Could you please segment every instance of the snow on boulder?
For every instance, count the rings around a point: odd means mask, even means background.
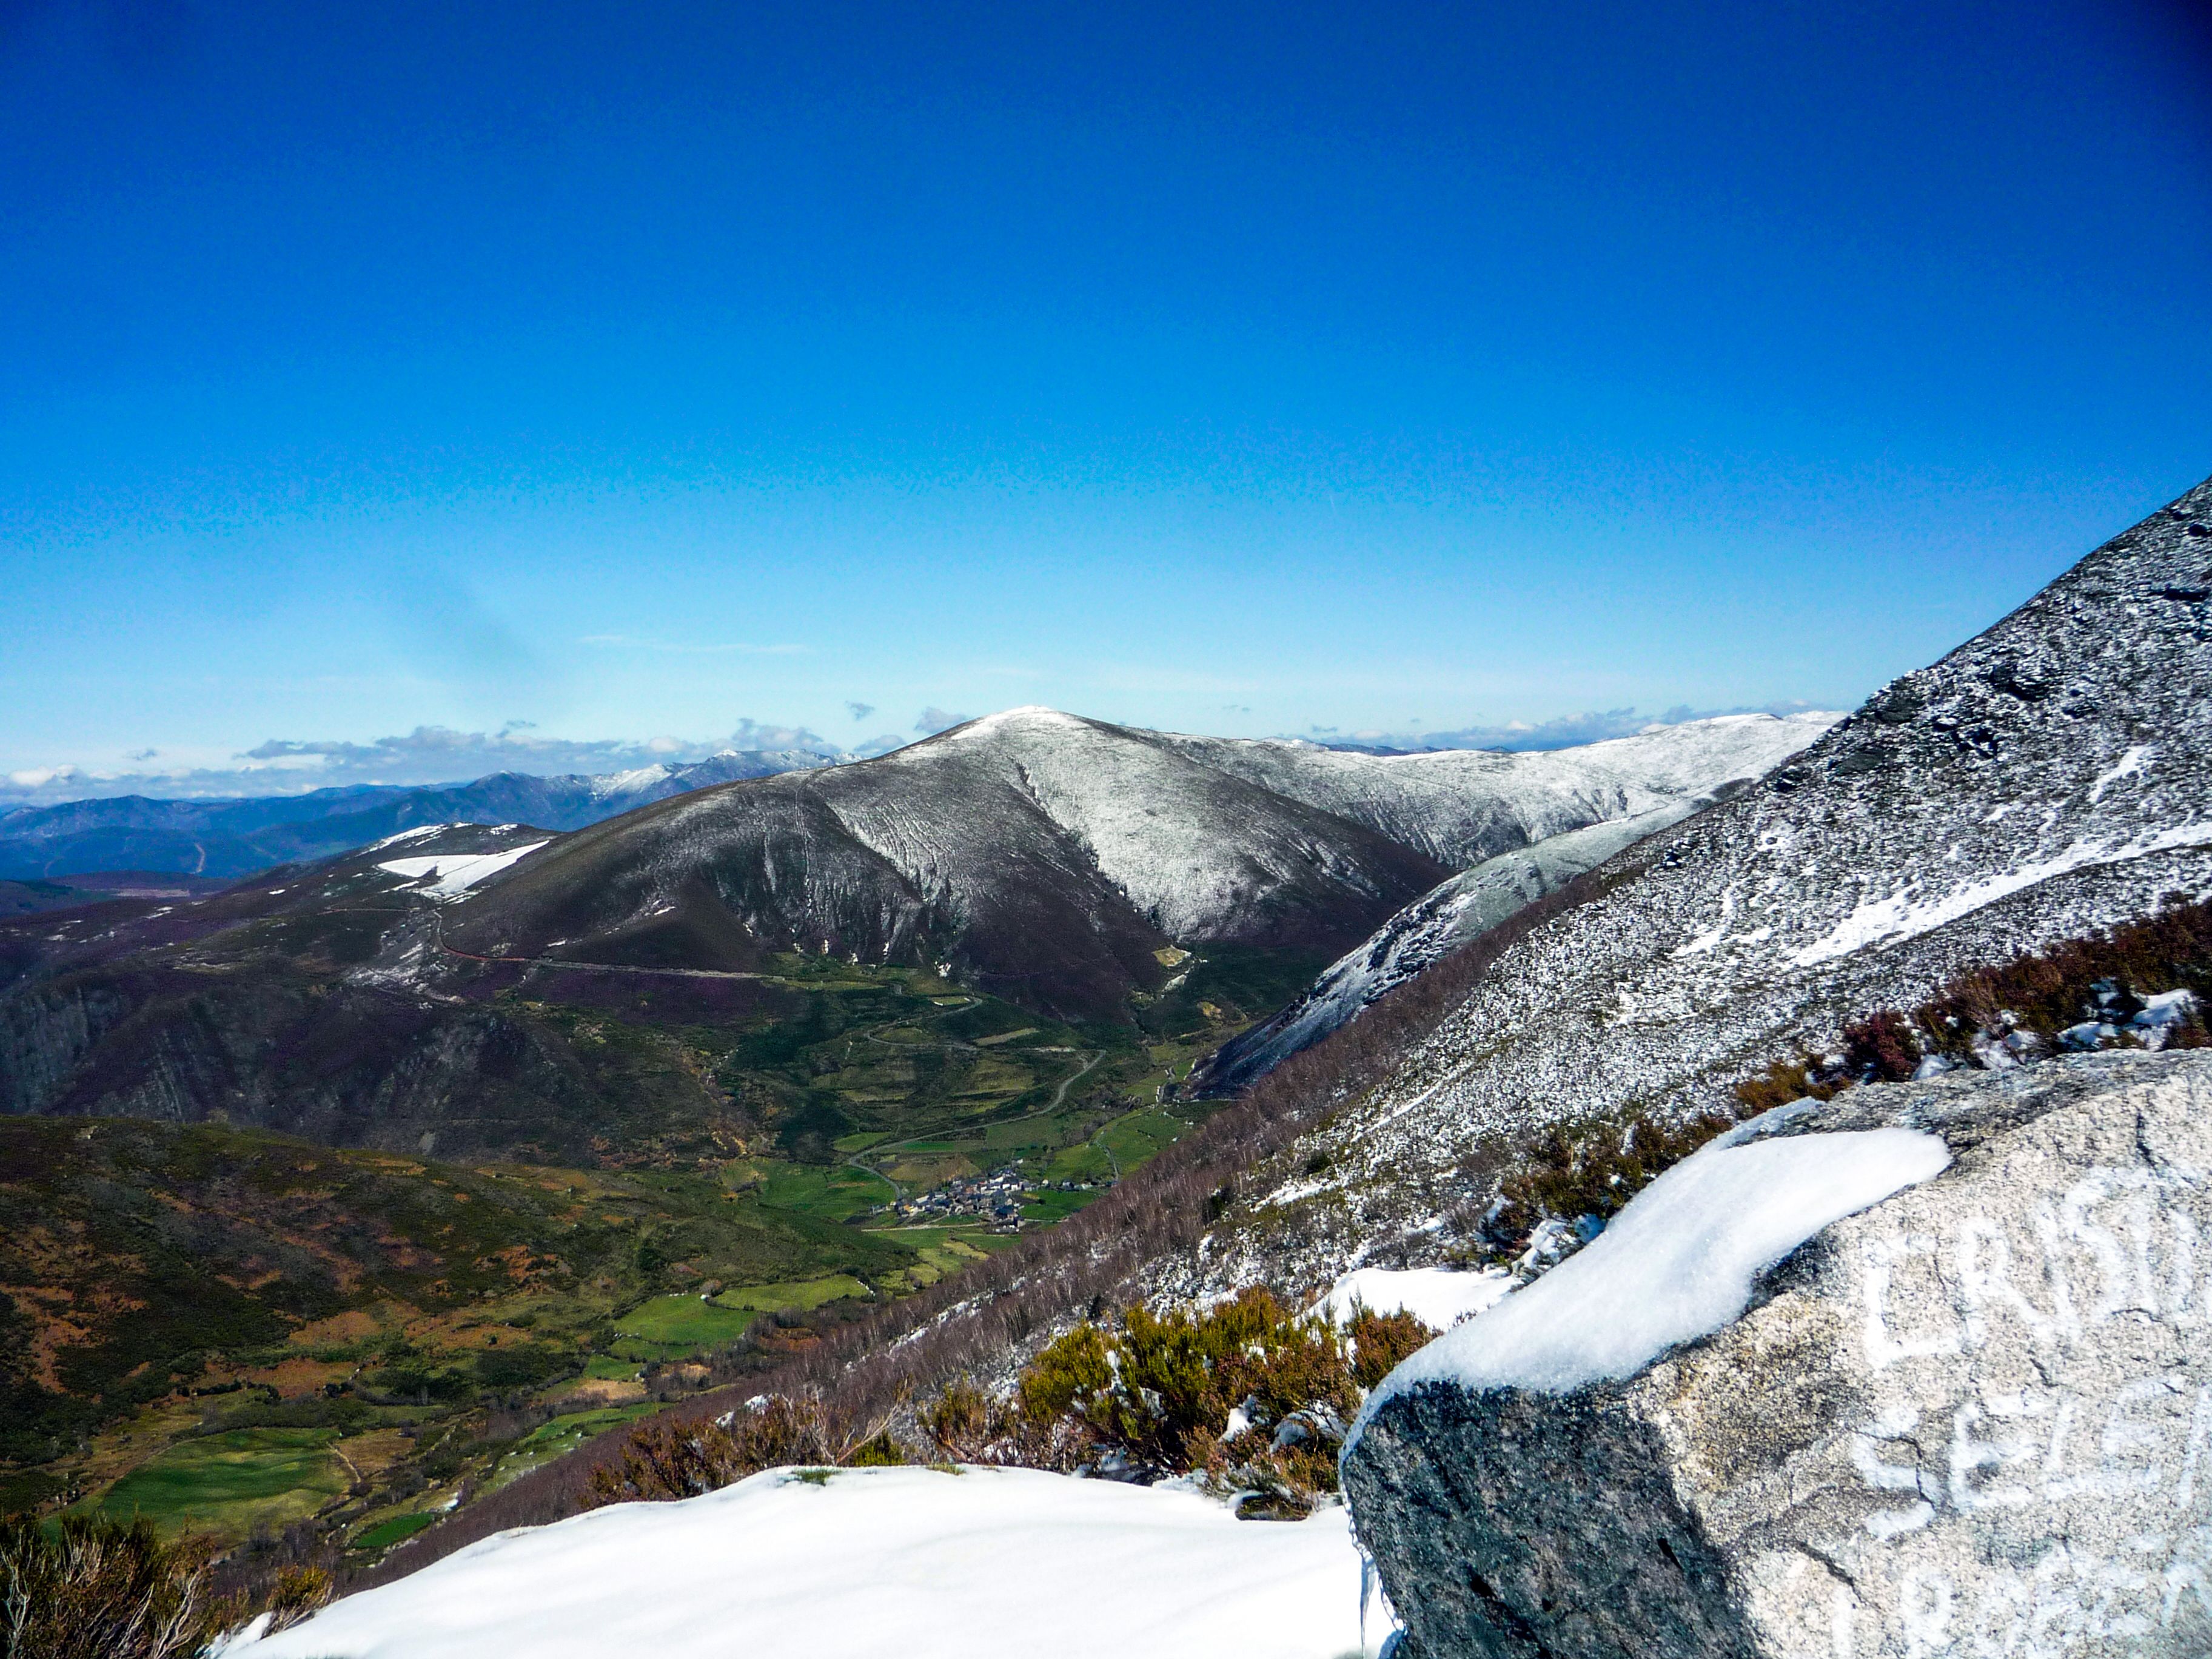
[[[1421,1350],[1375,1389],[1348,1443],[1342,1469],[1357,1527],[1408,1631],[1399,1659],[1477,1654],[1514,1659],[1850,1659],[2212,1653],[2212,1054],[2087,1054],[2002,1073],[1962,1073],[1781,1108],[1706,1148],[1640,1194],[1595,1243],[1530,1287]]]
[[[680,1503],[618,1504],[541,1528],[502,1533],[404,1579],[340,1601],[293,1630],[228,1649],[223,1659],[478,1659],[510,1653],[536,1659],[727,1659],[733,1655],[800,1654],[816,1659],[1004,1659],[1048,1653],[1058,1659],[1346,1659],[1362,1652],[1362,1566],[1340,1509],[1295,1522],[1238,1522],[1224,1506],[1186,1491],[1127,1486],[1013,1468],[770,1470],[725,1490]]]

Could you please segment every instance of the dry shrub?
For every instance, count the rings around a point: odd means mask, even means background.
[[[629,1501],[667,1501],[693,1497],[733,1484],[766,1468],[792,1466],[880,1466],[912,1462],[880,1422],[859,1430],[840,1422],[818,1397],[774,1396],[711,1421],[685,1421],[665,1415],[647,1419],[631,1428],[622,1443],[620,1460],[594,1468],[586,1508]]]
[[[1911,1079],[1923,1058],[1923,1047],[1905,1017],[1893,1010],[1881,1010],[1862,1021],[1848,1024],[1844,1029],[1844,1064],[1848,1079],[1858,1081],[1903,1081]]]
[[[210,1551],[196,1541],[166,1544],[143,1519],[126,1526],[102,1519],[68,1516],[50,1524],[27,1520],[0,1522],[0,1656],[7,1659],[189,1659],[224,1628],[204,1590]]]
[[[963,1462],[986,1462],[993,1442],[1002,1436],[1007,1416],[982,1389],[966,1377],[956,1379],[940,1395],[917,1413],[917,1421],[934,1448],[947,1460]]]
[[[1500,1206],[1485,1230],[1494,1245],[1509,1252],[1523,1249],[1539,1224],[1549,1218],[1571,1221],[1588,1215],[1608,1220],[1661,1173],[1734,1125],[1735,1120],[1717,1113],[1673,1122],[1639,1113],[1549,1127],[1499,1183]]]
[[[918,1420],[939,1455],[951,1462],[1022,1467],[1068,1474],[1097,1461],[1101,1443],[1088,1425],[1067,1416],[1032,1416],[1015,1401],[998,1401],[964,1376],[951,1383],[937,1400],[917,1413]]]
[[[270,1635],[301,1622],[328,1602],[336,1592],[336,1582],[331,1571],[320,1565],[309,1563],[281,1567],[257,1592],[239,1592],[215,1603],[210,1626],[216,1632],[234,1631],[264,1613],[269,1619],[263,1633]]]

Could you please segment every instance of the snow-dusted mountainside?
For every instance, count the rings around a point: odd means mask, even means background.
[[[878,760],[713,789],[661,804],[566,839],[448,909],[445,940],[480,955],[531,955],[557,942],[562,953],[743,969],[759,949],[798,946],[873,961],[946,963],[968,982],[1062,1012],[1103,1013],[1163,977],[1159,952],[1208,943],[1340,952],[1450,872],[1436,850],[1524,845],[1531,836],[1677,802],[1796,747],[1806,727],[1760,716],[1698,723],[1583,750],[1528,756],[1366,757],[1286,744],[1234,744],[1157,733],[1027,708],[975,721]]]
[[[1756,713],[1655,726],[1637,735],[1566,749],[1508,754],[1479,750],[1380,756],[1293,742],[1169,736],[1164,739],[1195,761],[1370,827],[1456,870],[1594,823],[1664,811],[1731,779],[1757,776],[1807,745],[1838,717],[1832,713],[1808,713],[1782,719]]]
[[[658,764],[614,774],[541,776],[505,772],[454,786],[358,786],[318,790],[295,796],[211,799],[156,799],[137,795],[0,811],[0,879],[51,879],[78,873],[125,869],[233,878],[280,864],[330,857],[406,829],[434,823],[519,822],[560,830],[573,830],[692,789],[829,764],[823,755],[804,750],[728,751],[687,765]]]
[[[1649,811],[1552,836],[1515,853],[1500,854],[1454,877],[1394,916],[1360,945],[1330,965],[1300,997],[1272,1018],[1231,1039],[1194,1069],[1188,1087],[1196,1098],[1237,1093],[1286,1059],[1339,1030],[1374,1002],[1540,897],[1643,839],[1710,805],[1713,798],[1701,795]],[[1808,729],[1808,742],[1820,728]]]
[[[1301,1156],[1328,1155],[1327,1175],[1287,1191],[1340,1218],[1307,1230],[1316,1256],[1303,1270],[1328,1273],[1453,1200],[1465,1183],[1453,1170],[1488,1136],[1526,1137],[1546,1123],[1626,1109],[1681,1112],[1724,1100],[1732,1082],[1799,1049],[1823,1052],[1846,1018],[1920,1000],[1954,974],[2155,909],[2167,894],[2212,891],[2212,484],[2206,483],[2096,550],[2017,611],[1930,667],[1899,678],[1759,786],[1636,845],[1606,865],[1603,895],[1552,919],[1505,951],[1439,1029]]]

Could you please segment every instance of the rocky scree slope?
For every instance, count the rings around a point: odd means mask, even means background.
[[[1826,1053],[1845,1020],[1919,1000],[1954,975],[2155,910],[2166,896],[2212,891],[2212,487],[2206,483],[2097,550],[2007,617],[1932,665],[1893,682],[1759,786],[1637,844],[1584,878],[1595,896],[1548,921],[1499,957],[1469,995],[1391,1074],[1283,1161],[1291,1174],[1243,1228],[1222,1234],[1182,1289],[1276,1278],[1323,1281],[1366,1253],[1397,1248],[1418,1225],[1418,1254],[1449,1247],[1437,1214],[1480,1197],[1483,1146],[1526,1141],[1548,1124],[1637,1112],[1684,1115],[1730,1105],[1733,1083],[1796,1051]]]
[[[1816,739],[1837,717],[1814,714],[1781,721],[1759,715],[1765,725],[1737,728],[1750,742],[1731,758],[1742,770],[1707,793],[1686,796],[1656,808],[1549,836],[1518,851],[1490,858],[1454,877],[1394,916],[1360,945],[1331,964],[1299,997],[1269,1019],[1231,1040],[1194,1070],[1188,1089],[1200,1099],[1234,1094],[1358,1016],[1365,1008],[1545,895],[1642,840],[1737,791]]]
[[[243,799],[162,799],[128,795],[0,811],[0,879],[31,880],[119,869],[234,878],[279,865],[327,858],[410,828],[439,823],[517,822],[558,830],[574,830],[659,799],[711,785],[827,765],[827,757],[805,750],[730,751],[686,766],[653,765],[615,774],[538,776],[503,771],[454,787],[362,786],[321,789],[295,796]]]
[[[1058,1015],[1118,1018],[1128,995],[1161,984],[1176,946],[1232,945],[1322,955],[1340,951],[1450,873],[1440,858],[1668,804],[1741,769],[1743,752],[1765,752],[1784,721],[1706,722],[1581,750],[1521,756],[1368,757],[1287,744],[1236,744],[1158,734],[1032,708],[993,715],[876,761],[735,785],[666,802],[571,836],[442,914],[448,944],[484,956],[542,952],[742,971],[762,949],[803,948],[872,963],[940,963],[963,981]],[[416,942],[395,942],[391,966],[435,971],[436,960]]]

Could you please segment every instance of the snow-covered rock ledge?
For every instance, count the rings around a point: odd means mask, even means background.
[[[222,1659],[730,1659],[731,1656],[805,1655],[809,1659],[1351,1659],[1361,1654],[1362,1567],[1340,1508],[1299,1522],[1240,1522],[1225,1506],[1187,1491],[1128,1486],[1017,1468],[770,1470],[725,1490],[680,1503],[617,1504],[551,1525],[499,1534],[400,1581],[340,1601],[292,1631],[229,1648]],[[1377,1616],[1368,1652],[1388,1627]]]
[[[1536,1659],[2119,1655],[2212,1653],[2212,1053],[2083,1055],[2024,1072],[1966,1074],[1784,1108],[1715,1143],[1656,1182],[1579,1256],[1415,1355],[1375,1390],[1344,1458],[1355,1522],[1408,1630],[1401,1659],[1474,1654]]]

